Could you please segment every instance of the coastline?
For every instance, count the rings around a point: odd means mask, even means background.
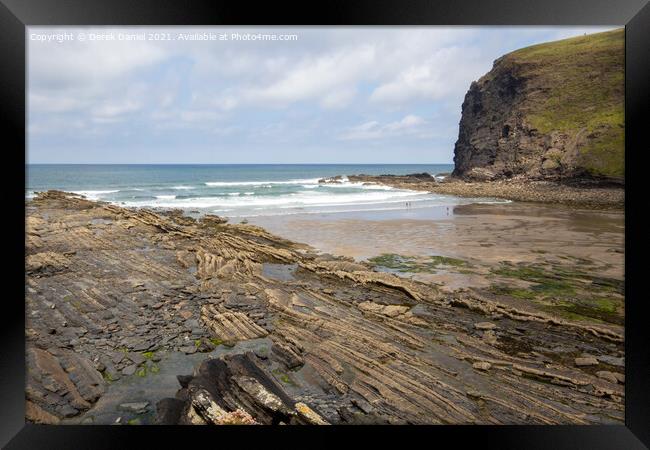
[[[246,396],[247,414],[260,422],[278,420],[299,423],[623,423],[624,380],[616,377],[623,360],[623,328],[614,324],[585,322],[525,308],[520,300],[468,291],[442,291],[433,283],[396,276],[365,262],[321,253],[249,224],[227,224],[211,215],[197,220],[178,213],[127,209],[58,192],[46,192],[27,202],[27,282],[28,420],[53,424],[62,420],[147,423],[216,423],[237,413],[223,398]],[[175,388],[162,382],[204,367],[201,353],[216,357],[204,370],[226,371],[227,384],[205,387],[206,379],[182,378]],[[260,405],[268,392],[252,386],[267,386],[285,405],[269,417]],[[124,403],[99,412],[99,398],[124,398]],[[224,412],[217,418],[191,405],[207,402]],[[141,380],[140,389],[150,383],[155,394],[135,394],[129,380]],[[235,372],[255,379],[245,389],[232,378]],[[597,280],[608,291],[614,286],[604,277]],[[213,393],[206,397],[197,397],[201,387]]]
[[[466,181],[456,178],[448,177],[439,182],[430,177],[408,175],[404,176],[386,175],[376,176],[359,174],[346,177],[351,181],[366,183],[375,183],[400,188],[466,197],[491,197],[515,201],[559,204],[586,208],[603,209],[623,209],[625,195],[624,186],[591,182],[586,181],[582,183],[563,183],[556,181],[551,181],[520,179],[513,179],[486,181]]]

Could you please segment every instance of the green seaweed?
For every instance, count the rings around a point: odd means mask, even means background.
[[[105,370],[101,372],[103,379],[109,383],[115,381],[115,380],[108,371]]]
[[[543,309],[557,314],[569,320],[586,320],[619,324],[623,324],[623,317],[619,307],[622,303],[622,295],[624,291],[624,281],[590,274],[578,268],[553,265],[546,268],[536,264],[520,264],[516,265],[506,262],[501,262],[497,268],[493,268],[490,272],[504,278],[510,278],[532,283],[528,289],[513,287],[503,283],[490,285],[489,291],[495,294],[534,301]]]
[[[276,369],[272,371],[272,372],[280,381],[286,384],[292,385],[296,385],[290,377],[284,372],[279,369]]]
[[[423,272],[430,273],[436,273],[436,270],[443,266],[465,269],[472,266],[467,262],[460,259],[438,255],[423,257],[406,256],[389,253],[385,253],[367,260],[376,267],[380,267],[403,273],[419,273]]]
[[[504,285],[500,284],[498,285],[490,285],[490,291],[494,294],[499,295],[503,295],[522,299],[531,300],[536,298],[538,296],[533,292],[526,289],[520,289],[511,287]]]
[[[613,313],[617,311],[617,303],[609,298],[594,298],[594,302],[598,309],[604,312]]]
[[[414,261],[414,257],[405,257],[395,254],[391,254],[385,253],[367,260],[373,265],[397,270],[409,268],[413,261]]]
[[[443,265],[455,267],[466,267],[470,265],[467,262],[463,260],[455,258],[442,256],[438,255],[433,256],[428,257],[434,265]]]

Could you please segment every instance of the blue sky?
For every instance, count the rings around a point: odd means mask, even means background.
[[[219,27],[59,28],[28,27],[28,163],[451,163],[458,132],[462,101],[470,83],[489,71],[494,60],[506,53],[525,46],[613,28],[609,27],[356,27],[229,28]],[[232,33],[296,34],[296,41],[231,41]],[[118,41],[119,33],[132,34],[139,32],[171,33],[172,41]],[[178,33],[225,33],[228,41],[179,41]],[[65,31],[75,39],[61,42],[32,39]],[[115,41],[90,41],[87,36],[97,32],[115,36]],[[85,33],[85,41],[78,40],[79,33]]]

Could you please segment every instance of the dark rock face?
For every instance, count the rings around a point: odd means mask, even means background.
[[[208,424],[212,425],[233,424],[276,424],[301,424],[322,425],[327,423],[321,416],[305,404],[292,400],[284,391],[256,362],[256,357],[250,353],[229,355],[218,359],[207,359],[199,367],[193,376],[184,376],[178,377],[182,387],[178,393],[176,399],[166,398],[157,403],[157,423],[170,425],[175,424]]]
[[[526,164],[526,157],[534,156],[538,148],[543,147],[543,143],[526,125],[515,106],[524,94],[525,79],[519,78],[515,68],[505,69],[498,59],[490,79],[483,78],[477,82],[472,83],[463,103],[459,134],[459,138],[456,144],[454,160],[455,166],[453,176],[465,176],[485,180],[527,171],[533,164]]]
[[[458,137],[454,151],[454,176],[477,181],[488,181],[519,176],[529,179],[605,178],[622,180],[623,172],[623,62],[622,31],[610,32],[534,46],[505,55],[495,61],[492,70],[471,85],[464,99]]]

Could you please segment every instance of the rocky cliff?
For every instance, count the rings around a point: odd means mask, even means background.
[[[589,177],[623,180],[624,170],[624,29],[583,36],[524,48],[508,54],[496,60],[491,71],[472,84],[463,102],[458,141],[454,148],[455,176],[473,179],[505,178],[518,175],[533,179],[559,179]]]

